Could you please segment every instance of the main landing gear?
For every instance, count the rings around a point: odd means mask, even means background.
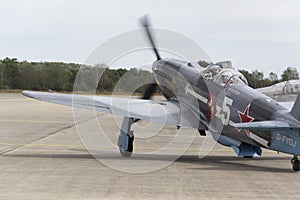
[[[134,138],[133,131],[131,131],[131,127],[134,122],[135,122],[133,118],[125,117],[124,117],[120,131],[120,134],[118,140],[118,145],[120,152],[120,154],[124,157],[129,157],[132,155],[133,149],[133,144]]]
[[[294,156],[291,160],[293,170],[295,171],[299,171],[300,169],[300,162],[297,155],[294,155]]]

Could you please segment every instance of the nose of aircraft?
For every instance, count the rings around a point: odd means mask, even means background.
[[[162,67],[162,62],[161,61],[163,60],[155,60],[157,61],[153,62],[152,66],[152,70],[153,72],[158,69]]]
[[[166,58],[165,59],[157,60],[152,64],[152,69],[153,71],[158,70],[164,70],[162,71],[170,70],[179,71],[180,68],[185,65],[186,67],[187,63],[186,62],[174,59],[170,59]]]

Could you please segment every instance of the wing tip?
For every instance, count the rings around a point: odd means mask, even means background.
[[[30,97],[30,91],[26,90],[24,90],[23,92],[22,90],[22,95],[29,97]]]

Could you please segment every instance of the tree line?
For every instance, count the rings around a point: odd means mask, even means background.
[[[282,73],[279,79],[278,75],[274,72],[270,72],[268,76],[269,77],[265,77],[263,72],[261,71],[255,70],[251,72],[249,72],[246,70],[238,70],[247,78],[249,86],[253,88],[258,88],[270,86],[279,82],[291,80],[295,79],[299,79],[299,75],[297,69],[293,67],[287,67]]]
[[[85,90],[91,88],[95,88],[95,83],[98,92],[110,92],[117,89],[117,91],[124,92],[128,92],[128,87],[131,93],[133,88],[137,92],[142,92],[145,90],[146,84],[153,81],[153,76],[151,72],[135,68],[127,69],[123,68],[117,69],[109,69],[103,63],[101,66],[93,67],[73,63],[53,62],[37,62],[19,61],[15,58],[5,58],[0,61],[0,89],[40,90],[43,91],[49,90],[58,91],[73,91],[73,86],[76,79],[81,82],[80,89]],[[246,70],[239,70],[247,79],[250,86],[254,88],[265,87],[283,81],[294,79],[299,79],[299,75],[297,69],[292,67],[287,67],[280,76],[273,72],[269,73],[268,77],[265,77],[263,72],[256,70],[250,72]],[[101,74],[100,82],[94,83],[89,80],[84,80],[87,76],[94,80],[98,80],[96,75]],[[82,77],[77,75],[80,68],[82,69],[81,73]],[[203,65],[208,64],[199,60],[199,64]]]
[[[76,79],[80,82],[80,89],[85,91],[96,87],[98,92],[112,92],[117,84],[119,91],[124,90],[127,88],[133,88],[141,83],[153,81],[152,73],[148,71],[135,68],[127,69],[109,69],[104,64],[94,67],[79,64],[58,62],[37,62],[19,61],[15,58],[5,58],[0,61],[0,89],[25,90],[34,90],[45,91],[49,90],[58,91],[65,91],[69,92],[73,91],[73,86]],[[146,86],[136,88],[136,92],[143,92]],[[95,87],[95,81],[100,77],[94,77],[100,74],[102,75],[99,81]],[[76,77],[80,68],[81,70],[80,76]],[[125,75],[130,80],[121,79]]]

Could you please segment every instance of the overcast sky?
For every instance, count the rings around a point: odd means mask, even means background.
[[[147,1],[143,0],[108,0],[104,1],[94,0],[1,0],[0,5],[1,10],[0,15],[0,57],[15,57],[20,60],[39,61],[58,61],[83,63],[90,53],[100,44],[117,34],[137,28],[137,18],[146,13],[150,15],[152,23],[155,27],[174,30],[188,36],[200,44],[214,61],[230,59],[236,68],[251,70],[258,69],[263,71],[267,77],[270,71],[274,71],[280,74],[282,70],[288,66],[293,66],[300,70],[300,1],[273,1],[253,0],[249,1],[233,0],[211,0],[207,1],[195,0],[174,0],[170,1],[156,0]]]

